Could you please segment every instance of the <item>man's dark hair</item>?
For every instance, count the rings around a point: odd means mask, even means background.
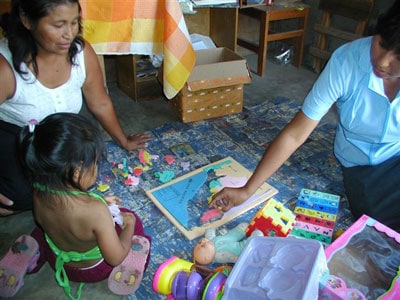
[[[393,50],[396,54],[400,54],[400,0],[395,0],[395,1],[391,8],[388,9],[386,13],[384,13],[378,17],[377,23],[375,29],[375,34],[379,34],[382,40],[380,45],[387,50]]]

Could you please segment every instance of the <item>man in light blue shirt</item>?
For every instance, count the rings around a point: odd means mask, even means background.
[[[332,105],[336,103],[339,119],[334,149],[336,156],[344,167],[351,167],[361,165],[377,165],[395,156],[400,156],[400,94],[393,95],[389,98],[385,93],[384,80],[374,73],[370,57],[370,50],[375,38],[367,37],[345,45],[336,50],[305,100],[301,111],[309,118],[318,121],[325,115]]]
[[[288,125],[278,135],[265,152],[255,171],[244,187],[238,188],[225,188],[214,196],[210,207],[220,207],[226,211],[248,199],[306,140],[332,105],[336,103],[339,120],[335,139],[334,152],[342,166],[345,189],[352,213],[356,219],[364,213],[396,230],[400,230],[400,55],[400,0],[396,0],[388,12],[378,18],[375,35],[357,40],[344,45],[336,50],[306,98],[302,108]]]

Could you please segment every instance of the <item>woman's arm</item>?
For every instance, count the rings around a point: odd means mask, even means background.
[[[5,58],[1,55],[0,56],[0,104],[12,97],[15,91],[15,85],[16,83],[13,71],[12,71],[11,67]]]
[[[242,203],[255,193],[258,188],[272,175],[277,171],[280,167],[306,140],[318,124],[318,121],[307,118],[302,111],[299,111],[288,125],[283,129],[266,150],[261,160],[258,164],[254,172],[245,185],[240,188],[225,188],[216,194],[210,203],[210,207],[219,208],[225,211]]]
[[[146,142],[151,139],[149,135],[145,134],[132,134],[126,136],[117,118],[112,101],[106,91],[100,65],[96,54],[89,43],[85,42],[84,50],[86,71],[86,80],[83,89],[83,94],[89,110],[91,111],[102,126],[118,145],[127,150],[131,150],[146,147]]]
[[[14,74],[9,64],[5,58],[0,54],[0,104],[7,100],[7,99],[11,98],[15,91],[15,86],[16,82],[15,79]],[[0,203],[5,206],[9,206],[13,205],[12,199],[9,199],[0,193]],[[12,209],[0,208],[0,216],[6,216],[11,215],[15,213]]]

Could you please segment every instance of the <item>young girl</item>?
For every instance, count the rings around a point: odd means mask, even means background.
[[[31,125],[23,128],[19,136],[18,146],[19,156],[23,167],[27,172],[34,188],[33,203],[34,218],[39,227],[35,228],[32,234],[39,244],[40,254],[38,265],[33,271],[37,271],[47,260],[55,270],[58,284],[63,287],[68,297],[72,299],[69,281],[82,282],[97,282],[109,277],[109,289],[118,294],[127,294],[136,290],[141,280],[143,271],[148,262],[148,256],[150,249],[149,237],[145,236],[141,222],[134,212],[121,208],[122,225],[114,224],[113,218],[106,204],[120,203],[118,197],[111,197],[106,200],[97,194],[86,191],[95,183],[97,175],[97,162],[103,154],[103,142],[99,130],[82,116],[71,113],[57,113],[47,117],[37,125]],[[131,246],[133,242],[143,247],[139,250]],[[82,283],[77,291],[80,298]]]

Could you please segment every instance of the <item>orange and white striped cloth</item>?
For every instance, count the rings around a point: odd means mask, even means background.
[[[194,66],[196,57],[178,0],[80,0],[81,5],[85,39],[89,41],[98,55],[125,54],[141,54],[145,55],[162,54],[164,58],[163,63],[163,88],[165,96],[169,99],[173,98],[183,87]]]

